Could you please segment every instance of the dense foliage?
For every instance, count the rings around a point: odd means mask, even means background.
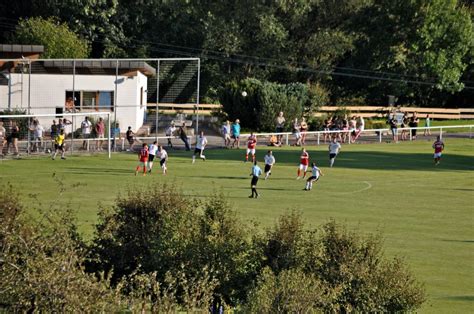
[[[383,256],[380,235],[362,236],[332,221],[325,224],[319,229],[307,229],[297,211],[281,216],[277,224],[262,234],[257,228],[240,220],[222,195],[216,194],[202,201],[187,197],[174,186],[167,185],[136,188],[117,198],[114,208],[102,209],[92,244],[86,245],[77,233],[72,211],[59,208],[55,203],[45,210],[40,204],[34,217],[27,215],[12,187],[3,187],[0,191],[0,276],[0,298],[4,309],[12,311],[78,311],[91,312],[128,310],[157,312],[206,310],[232,306],[237,310],[266,313],[303,311],[346,312],[395,312],[416,310],[424,301],[424,290],[400,259],[388,259]]]
[[[320,92],[321,88],[316,87],[312,88],[307,85],[300,83],[281,84],[261,81],[256,79],[246,79],[238,82],[233,81],[226,84],[221,90],[220,97],[220,101],[227,116],[230,120],[240,119],[243,127],[250,128],[254,130],[266,131],[273,130],[275,126],[275,119],[279,111],[284,112],[287,126],[290,126],[294,118],[299,118],[305,114],[309,114],[326,101],[324,91]]]
[[[45,50],[41,57],[48,58],[86,58],[89,54],[89,47],[88,42],[78,37],[75,33],[71,31],[65,23],[60,23],[52,18],[45,19],[39,18],[29,18],[31,19],[20,20],[16,28],[13,41],[18,44],[22,44],[43,45]]]
[[[356,98],[366,104],[386,105],[388,95],[397,96],[399,104],[410,104],[436,106],[471,106],[474,98],[474,54],[473,7],[468,0],[404,0],[400,1],[380,0],[319,1],[313,0],[285,1],[254,1],[240,0],[218,1],[190,1],[54,0],[44,1],[26,0],[0,3],[0,42],[9,38],[20,18],[41,17],[45,19],[53,17],[64,23],[81,38],[86,39],[91,47],[91,57],[176,57],[197,56],[202,58],[202,95],[206,101],[216,101],[216,91],[227,82],[251,77],[276,83],[319,83],[330,91],[331,103],[353,104]]]

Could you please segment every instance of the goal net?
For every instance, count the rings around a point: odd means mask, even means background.
[[[50,114],[23,114],[21,112],[5,112],[0,112],[0,149],[2,158],[13,158],[21,156],[47,156],[54,151],[56,137],[63,132],[64,136],[64,144],[65,150],[68,155],[79,153],[101,153],[108,154],[109,158],[114,145],[120,136],[121,131],[114,127],[111,118],[111,112],[93,112]]]

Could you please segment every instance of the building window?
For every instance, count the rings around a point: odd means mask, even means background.
[[[70,109],[72,101],[76,110],[85,111],[114,111],[114,91],[75,91],[75,101],[73,103],[72,92],[73,91],[66,91],[65,106],[66,110]]]

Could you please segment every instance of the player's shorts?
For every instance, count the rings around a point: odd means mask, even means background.
[[[147,160],[143,161],[139,161],[138,165],[139,163],[139,166],[144,166],[142,167],[146,166]]]
[[[225,134],[224,137],[225,140],[230,140],[231,138],[230,134]]]
[[[441,158],[442,154],[441,152],[439,153],[434,153],[434,158]]]
[[[239,139],[240,135],[232,135],[231,138],[235,140]]]
[[[104,134],[98,134],[97,138],[102,139],[106,138],[105,137]]]
[[[398,128],[391,128],[392,133],[394,136],[398,135]]]
[[[319,178],[319,176],[312,176],[308,178],[308,181],[317,181]]]
[[[155,155],[149,154],[148,159],[149,162],[153,162],[155,157]]]
[[[163,167],[166,163],[166,159],[161,159],[160,162],[160,166]]]
[[[298,130],[298,132],[294,132],[294,135],[296,139],[297,139],[301,138],[301,134]]]
[[[198,154],[202,154],[203,149],[197,148],[195,148],[194,153],[195,154],[200,153]]]
[[[336,157],[338,155],[334,153],[330,153],[329,155],[329,159],[332,159]]]
[[[83,133],[82,136],[83,139],[88,139],[90,136],[90,134],[87,134]]]
[[[58,150],[64,150],[64,144],[58,145],[60,144],[55,144],[55,149]]]
[[[276,129],[276,133],[282,133],[284,130],[284,128],[282,127],[277,127]]]
[[[266,173],[267,173],[271,170],[272,166],[273,165],[265,164],[264,171]]]
[[[252,176],[251,183],[251,185],[252,187],[257,185],[258,179],[259,179],[258,176]]]
[[[256,148],[250,149],[251,148],[247,148],[246,152],[247,154],[252,153],[250,154],[255,155],[256,150],[254,149]]]
[[[299,167],[299,169],[305,171],[306,173],[308,166],[309,165],[306,165],[300,164]]]

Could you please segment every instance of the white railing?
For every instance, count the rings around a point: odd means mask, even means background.
[[[310,135],[314,135],[317,140],[317,145],[321,145],[320,144],[321,137],[325,134],[348,134],[348,143],[350,144],[354,142],[350,136],[353,131],[360,134],[356,137],[359,137],[364,134],[370,134],[375,133],[378,137],[378,141],[382,143],[383,134],[391,135],[391,128],[380,128],[378,129],[366,129],[362,131],[357,129],[353,130],[343,130],[321,131],[310,131],[304,132],[306,136]],[[442,139],[443,133],[448,129],[452,129],[469,128],[469,138],[472,138],[472,130],[474,127],[474,125],[456,125],[454,126],[445,126],[423,127],[419,127],[397,128],[398,132],[404,131],[408,131],[408,134],[411,134],[411,130],[418,130],[422,131],[427,130],[439,130],[439,134]],[[289,146],[289,141],[290,137],[296,134],[292,132],[275,132],[273,133],[254,133],[254,135],[258,137],[281,136],[285,137],[285,144]],[[246,138],[250,136],[250,134],[241,134],[241,138]],[[409,136],[409,140],[413,140],[411,136]]]

